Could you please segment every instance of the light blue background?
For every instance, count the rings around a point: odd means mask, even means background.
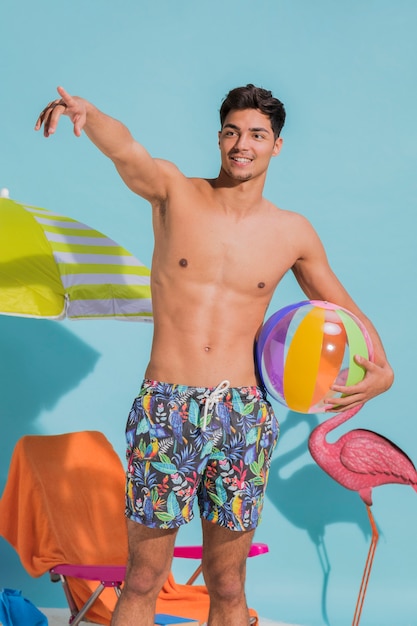
[[[153,155],[173,160],[188,176],[216,176],[219,165],[217,138],[219,104],[229,88],[250,82],[269,88],[285,102],[288,114],[282,153],[271,165],[265,193],[275,204],[307,215],[321,235],[334,270],[378,328],[397,376],[393,389],[364,408],[348,427],[369,427],[394,440],[412,459],[417,460],[417,421],[415,396],[416,226],[416,147],[417,5],[415,0],[265,0],[255,1],[127,0],[117,3],[106,0],[40,1],[3,0],[0,10],[0,114],[0,186],[9,187],[12,198],[70,215],[112,236],[150,266],[152,249],[150,212],[146,203],[126,189],[111,165],[84,137],[76,140],[66,119],[56,136],[47,140],[32,131],[38,113],[54,95],[59,83],[71,93],[82,95],[124,122]],[[256,539],[269,543],[270,553],[248,563],[248,599],[264,617],[309,626],[346,626],[352,618],[369,542],[369,530],[364,506],[358,496],[334,483],[315,466],[307,450],[308,434],[321,416],[292,415],[276,406],[282,425],[282,437],[274,459],[264,518]],[[88,428],[102,430],[123,457],[125,419],[147,363],[152,326],[117,322],[56,322],[0,317],[0,413],[1,425],[0,488],[6,480],[10,457],[16,440],[25,433],[58,433]],[[417,544],[415,538],[417,498],[412,488],[394,485],[375,489],[373,509],[381,534],[361,622],[362,626],[417,626]],[[45,577],[34,581],[26,575],[12,549],[0,540],[0,586],[16,587],[39,606],[64,606],[64,594]],[[303,298],[291,275],[286,277],[273,300],[270,311]],[[199,541],[198,521],[180,532],[180,543]],[[326,579],[321,558],[325,548],[331,568]]]

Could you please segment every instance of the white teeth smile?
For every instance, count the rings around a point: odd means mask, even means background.
[[[250,163],[251,161],[251,159],[239,157],[232,157],[232,161],[233,160],[240,163]]]

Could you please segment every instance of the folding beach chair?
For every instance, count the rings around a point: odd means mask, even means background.
[[[120,595],[126,571],[125,566],[114,566],[76,565],[62,564],[51,568],[50,575],[53,582],[61,581],[71,613],[70,622],[71,626],[77,626],[83,619],[105,588],[113,588],[117,599]],[[69,578],[76,578],[84,580],[94,581],[98,584],[83,606],[79,607],[75,601],[68,582]],[[202,546],[179,546],[174,548],[174,557],[202,560]],[[249,557],[257,556],[268,552],[268,544],[260,543],[255,543],[250,547]],[[202,571],[201,562],[185,585],[192,585]],[[155,618],[156,624],[162,615],[156,613]]]
[[[70,611],[69,623],[74,626],[85,620],[109,625],[114,606],[123,584],[127,554],[127,538],[124,505],[125,473],[120,459],[104,435],[96,430],[57,435],[25,436],[18,441],[13,454],[7,482],[0,503],[0,534],[15,548],[23,565],[30,575],[39,576],[49,572],[51,579],[62,583]],[[206,586],[193,584],[201,571],[201,563],[186,584],[178,584],[171,573],[163,587],[157,602],[157,613],[196,619],[197,623],[206,621],[209,608],[209,598]],[[179,547],[175,548],[174,556],[202,560],[202,546]],[[250,557],[269,551],[266,544],[253,544]],[[256,619],[256,611],[250,612]]]

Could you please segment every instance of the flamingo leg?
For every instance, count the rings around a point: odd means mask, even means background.
[[[379,538],[379,534],[370,506],[366,505],[372,532],[371,542],[368,553],[359,592],[352,624],[352,626],[358,626],[359,624],[370,575],[371,571],[376,548]]]

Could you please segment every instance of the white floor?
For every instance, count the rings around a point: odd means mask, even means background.
[[[41,610],[47,617],[49,626],[68,626],[69,620],[69,611],[66,609],[46,609],[42,608]],[[259,622],[259,626],[296,626],[279,622],[272,621],[268,619],[260,618]],[[94,623],[88,622],[89,626],[96,626]],[[86,622],[82,622],[83,626]]]

